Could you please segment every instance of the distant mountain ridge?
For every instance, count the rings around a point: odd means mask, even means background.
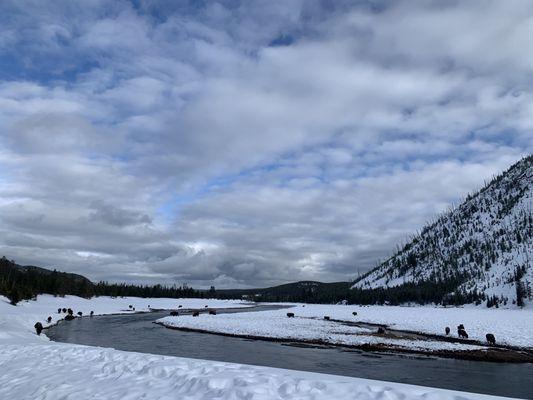
[[[443,299],[459,304],[464,303],[486,303],[489,307],[514,304],[521,306],[532,300],[533,270],[533,155],[524,158],[496,177],[480,191],[467,197],[463,203],[456,208],[442,215],[434,222],[426,226],[416,237],[390,258],[355,281],[352,288],[360,291],[393,289],[399,291],[406,285],[430,284],[445,288]]]

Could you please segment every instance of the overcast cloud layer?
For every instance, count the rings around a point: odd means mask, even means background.
[[[179,2],[155,1],[13,1],[0,2],[0,253],[20,262],[82,273],[94,280],[174,283],[198,286],[237,287],[262,286],[304,279],[328,281],[347,280],[375,265],[430,219],[533,149],[533,1],[406,2],[276,1]]]

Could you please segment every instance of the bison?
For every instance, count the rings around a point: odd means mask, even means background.
[[[354,316],[357,316],[357,312],[353,311],[355,312],[352,312],[353,317]]]
[[[79,317],[82,317],[83,313],[80,311],[78,311],[77,314]]]
[[[64,319],[67,321],[69,321],[75,319],[75,317],[71,314],[67,314]]]
[[[209,315],[217,315],[217,314],[216,310],[209,310]]]
[[[205,305],[204,308],[208,308],[208,305]]]
[[[294,316],[294,313],[290,313],[290,312],[286,314],[288,318],[294,318],[295,314]]]
[[[50,315],[47,319],[47,321],[49,324],[52,320],[52,318]]]
[[[178,308],[182,308],[182,305],[179,305]]]
[[[70,307],[69,309],[68,307],[67,312],[69,315],[73,315],[73,311]]]
[[[197,311],[196,311],[195,312],[194,311],[192,315],[193,317],[197,317],[201,314]]]
[[[43,325],[39,322],[37,322],[34,326],[34,327],[36,331],[37,335],[40,335],[43,329]]]
[[[66,308],[62,308],[62,312],[65,313],[67,313],[67,309]]]
[[[176,311],[171,311],[170,314],[170,316],[177,316],[180,314]]]
[[[324,320],[329,321],[330,319],[330,317],[328,316],[324,316]]]
[[[94,313],[94,311],[90,311],[90,317],[93,317]]]
[[[60,314],[62,310],[60,309],[62,308],[58,308],[58,314]]]
[[[496,344],[495,336],[493,334],[489,333],[487,334],[486,335],[486,339],[489,344],[494,345]]]
[[[465,329],[464,328],[462,329],[458,329],[458,334],[459,338],[464,338],[468,339],[468,335]]]
[[[450,331],[450,327],[446,327],[445,330],[445,334],[448,335],[449,335],[451,330]]]
[[[134,306],[130,304],[128,307],[130,308],[128,309],[132,309],[133,307]]]
[[[380,334],[385,334],[385,329],[383,327],[379,327],[377,333]]]

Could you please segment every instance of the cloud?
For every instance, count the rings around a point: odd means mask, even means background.
[[[197,3],[193,2],[128,1],[82,3],[15,1],[0,4],[0,56],[7,61],[0,74],[0,252],[19,261],[82,273],[94,279],[232,286],[262,286],[304,279],[345,280],[372,267],[429,220],[532,149],[531,43],[533,6],[526,2],[451,3],[407,1],[391,3],[295,1]]]

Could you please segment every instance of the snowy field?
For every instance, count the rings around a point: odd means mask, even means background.
[[[57,399],[100,399],[104,400],[153,399],[228,399],[239,400],[294,399],[423,400],[461,400],[472,399],[485,400],[502,398],[476,394],[362,379],[209,361],[196,360],[120,351],[111,349],[51,342],[45,335],[38,336],[34,333],[33,325],[38,319],[42,322],[49,315],[55,318],[59,307],[70,307],[85,314],[92,310],[97,314],[128,313],[127,306],[131,304],[138,310],[146,310],[148,305],[157,308],[175,308],[177,304],[182,304],[184,308],[202,308],[207,304],[211,307],[230,307],[247,306],[240,302],[187,299],[122,299],[98,298],[87,300],[71,296],[64,298],[55,298],[51,296],[39,296],[37,301],[22,302],[17,307],[9,305],[6,298],[0,297],[0,399],[34,400]],[[313,305],[306,312],[312,314]],[[227,317],[235,314],[219,315]]]
[[[376,328],[368,329],[360,327],[348,326],[324,320],[324,316],[339,320],[384,324],[392,328],[433,334],[444,335],[445,326],[451,327],[451,334],[456,336],[456,327],[460,324],[464,324],[470,339],[485,341],[486,333],[493,333],[499,343],[533,348],[533,310],[514,310],[470,308],[407,307],[375,306],[366,307],[334,305],[295,304],[292,308],[265,312],[212,315],[165,317],[158,321],[168,326],[211,331],[220,333],[305,340],[319,340],[336,344],[360,345],[366,343],[392,345],[403,348],[412,348],[432,350],[457,350],[480,349],[484,347],[446,342],[397,339],[386,336],[375,335]],[[286,312],[293,312],[296,317],[290,319],[286,317]],[[351,315],[355,311],[357,316]]]

